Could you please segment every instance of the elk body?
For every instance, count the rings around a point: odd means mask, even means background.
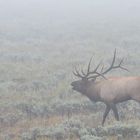
[[[77,69],[75,70],[77,71],[73,72],[75,76],[76,76],[82,79],[75,81],[71,83],[73,90],[77,91],[88,97],[91,101],[97,102],[101,102],[105,103],[106,107],[106,109],[103,116],[102,125],[104,125],[106,117],[110,111],[112,109],[116,120],[120,121],[119,120],[118,110],[117,109],[116,104],[119,103],[129,100],[134,100],[140,102],[140,77],[110,77],[106,78],[104,75],[113,69],[115,69],[119,68],[124,70],[128,70],[126,68],[122,67],[123,58],[118,65],[115,65],[116,51],[117,50],[115,50],[113,59],[111,64],[110,67],[105,70],[104,70],[103,66],[99,72],[100,63],[93,71],[90,71],[90,66],[91,60],[90,60],[87,71],[85,74],[82,69],[81,74],[79,73]],[[99,81],[98,77],[102,77],[104,79],[100,79]]]

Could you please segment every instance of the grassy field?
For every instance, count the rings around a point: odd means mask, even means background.
[[[0,69],[1,73],[0,80],[0,119],[0,133],[1,139],[23,140],[34,139],[40,140],[69,139],[67,140],[103,139],[114,140],[123,139],[130,140],[127,138],[139,139],[140,120],[140,111],[139,104],[132,101],[125,103],[119,105],[119,112],[121,119],[119,123],[114,120],[114,115],[110,114],[104,127],[101,127],[101,123],[102,117],[105,107],[102,103],[92,103],[85,97],[73,91],[70,86],[71,82],[76,79],[72,74],[73,67],[77,65],[81,67],[86,67],[86,65],[93,52],[95,55],[95,63],[99,62],[100,59],[104,58],[107,65],[108,65],[112,56],[107,53],[103,55],[104,52],[107,52],[107,49],[95,48],[91,46],[84,46],[87,48],[80,49],[81,45],[75,49],[63,47],[54,49],[50,49],[48,53],[47,50],[51,47],[46,45],[45,47],[38,48],[38,50],[46,55],[34,54],[34,47],[24,48],[12,47],[11,50],[5,47],[2,47],[1,58],[1,65]],[[125,65],[130,69],[130,73],[119,71],[112,72],[110,75],[139,75],[139,49],[134,53],[127,52],[120,46],[117,50],[119,59],[125,54],[126,63]],[[109,49],[110,54],[113,54],[114,48]],[[24,51],[24,56],[22,53],[22,48]]]

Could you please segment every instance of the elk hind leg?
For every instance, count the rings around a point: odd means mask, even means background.
[[[111,107],[112,109],[116,120],[119,121],[119,116],[117,108],[115,104],[112,104]]]
[[[110,109],[110,106],[107,105],[106,108],[104,115],[103,116],[102,125],[103,127],[107,116],[110,111],[111,107]]]

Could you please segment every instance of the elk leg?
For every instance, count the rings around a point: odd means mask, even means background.
[[[111,107],[110,109],[110,105],[109,107],[107,104],[105,112],[103,116],[102,126],[104,126],[105,121],[107,116],[110,111]]]
[[[111,107],[112,109],[116,120],[119,121],[119,116],[117,108],[115,104],[114,103]]]

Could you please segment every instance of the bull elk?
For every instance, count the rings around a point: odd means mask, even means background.
[[[126,101],[130,100],[134,100],[140,102],[140,77],[110,77],[106,78],[105,75],[106,74],[112,70],[115,69],[119,69],[128,70],[122,66],[123,60],[122,58],[118,64],[114,64],[116,63],[116,51],[115,49],[113,59],[111,65],[107,68],[101,67],[101,63],[100,63],[96,66],[94,70],[90,71],[92,57],[90,60],[88,66],[87,70],[85,73],[82,69],[80,73],[75,67],[75,72],[74,70],[73,74],[82,79],[73,82],[71,83],[72,89],[88,97],[91,101],[98,102],[102,102],[106,105],[106,109],[103,116],[102,125],[104,125],[106,118],[112,108],[116,120],[119,121],[119,117],[118,112],[116,105],[117,104]],[[100,79],[97,78],[101,77],[100,78]]]

